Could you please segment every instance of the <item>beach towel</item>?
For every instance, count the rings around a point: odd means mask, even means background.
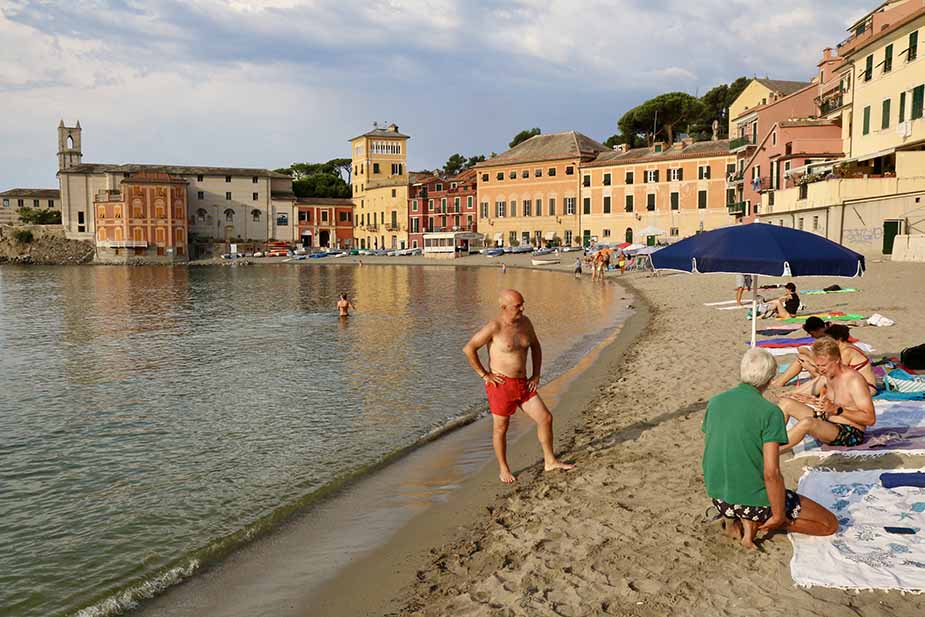
[[[865,317],[859,314],[847,314],[839,312],[834,313],[825,313],[821,314],[805,315],[793,318],[782,320],[782,323],[804,323],[807,318],[811,316],[815,316],[826,321],[861,321],[865,320]]]
[[[755,332],[758,334],[764,336],[775,336],[792,334],[794,332],[802,330],[802,325],[794,324],[786,324],[770,328],[760,329]]]
[[[728,301],[724,301],[712,302],[704,303],[704,306],[709,306],[707,307],[715,306],[719,306],[732,304],[736,304],[737,300],[726,300]]]
[[[722,310],[726,311],[731,310],[736,310],[747,309],[751,307],[751,303],[750,302],[747,304],[731,306],[726,306],[718,307],[718,310]]]
[[[800,295],[819,295],[839,293],[854,293],[860,290],[856,288],[843,288],[841,289],[828,291],[824,289],[802,291]]]
[[[912,487],[925,488],[925,473],[919,472],[889,472],[881,474],[880,478],[882,486],[889,489],[900,487]]]
[[[774,356],[781,356],[793,354],[798,354],[798,347],[765,347],[764,349]],[[875,351],[875,350],[870,344],[859,342],[854,345],[860,350],[866,354],[869,355]]]
[[[810,346],[814,343],[816,339],[809,337],[789,338],[784,337],[780,338],[767,339],[757,342],[757,347],[768,348],[781,348],[805,346]],[[857,343],[858,339],[849,336],[849,343]]]
[[[887,391],[882,391],[873,397],[874,401],[882,400],[883,401],[925,401],[925,392],[914,392],[910,393]]]
[[[909,591],[925,591],[925,489],[910,487],[887,489],[880,483],[880,475],[893,470],[873,470],[844,472],[809,469],[800,480],[797,492],[812,499],[833,512],[839,521],[840,529],[835,535],[826,537],[810,537],[799,534],[789,534],[795,550],[791,562],[791,575],[796,585],[829,587],[844,589],[895,589]],[[887,528],[897,531],[911,528],[917,532],[911,534],[890,533]]]
[[[877,420],[873,428],[868,430],[861,445],[853,447],[842,447],[823,444],[809,436],[793,449],[794,457],[817,456],[825,458],[834,454],[850,456],[877,456],[892,452],[900,451],[906,454],[925,454],[925,401],[889,401],[878,398],[874,401]],[[794,422],[791,418],[791,427]]]

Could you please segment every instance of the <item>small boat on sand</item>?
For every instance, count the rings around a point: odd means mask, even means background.
[[[544,266],[558,264],[560,263],[560,259],[556,258],[545,258],[547,259],[539,258],[534,258],[530,260],[533,266]]]

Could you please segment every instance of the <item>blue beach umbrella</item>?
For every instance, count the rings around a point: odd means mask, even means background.
[[[816,234],[786,227],[760,223],[752,223],[727,227],[699,234],[676,243],[653,254],[651,257],[655,270],[671,270],[692,273],[731,273],[752,275],[753,285],[752,322],[752,346],[755,347],[757,322],[757,301],[758,275],[775,276],[824,276],[855,277],[862,276],[866,266],[864,256]]]

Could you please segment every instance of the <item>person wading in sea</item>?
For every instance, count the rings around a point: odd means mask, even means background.
[[[349,301],[346,293],[341,293],[339,300],[337,303],[337,308],[339,312],[339,317],[349,317],[349,310],[356,310],[355,306]]]
[[[484,381],[493,423],[493,444],[500,471],[500,481],[510,484],[516,480],[508,464],[506,453],[506,435],[511,417],[519,407],[537,424],[537,435],[543,451],[545,471],[573,469],[574,465],[558,461],[553,450],[552,416],[537,391],[541,375],[542,355],[541,345],[531,322],[524,314],[524,298],[519,292],[510,289],[502,291],[499,297],[500,314],[476,333],[465,346],[463,350],[471,366]],[[484,346],[488,346],[489,370],[484,369],[477,352]],[[532,376],[527,379],[526,368],[528,350],[532,361]]]

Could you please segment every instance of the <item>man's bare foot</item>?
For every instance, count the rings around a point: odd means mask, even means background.
[[[742,520],[743,529],[743,533],[741,538],[741,542],[744,547],[749,550],[755,550],[758,548],[754,543],[754,539],[757,533],[758,527],[757,523],[747,520]]]
[[[567,471],[575,468],[575,464],[566,463],[556,460],[552,463],[548,463],[544,464],[544,471],[560,470]]]
[[[725,528],[724,532],[726,536],[736,540],[741,540],[743,533],[742,525],[739,519],[734,519],[730,521],[726,520],[724,523]]]
[[[502,469],[499,475],[499,478],[502,483],[508,484],[515,483],[516,479],[509,469]]]

